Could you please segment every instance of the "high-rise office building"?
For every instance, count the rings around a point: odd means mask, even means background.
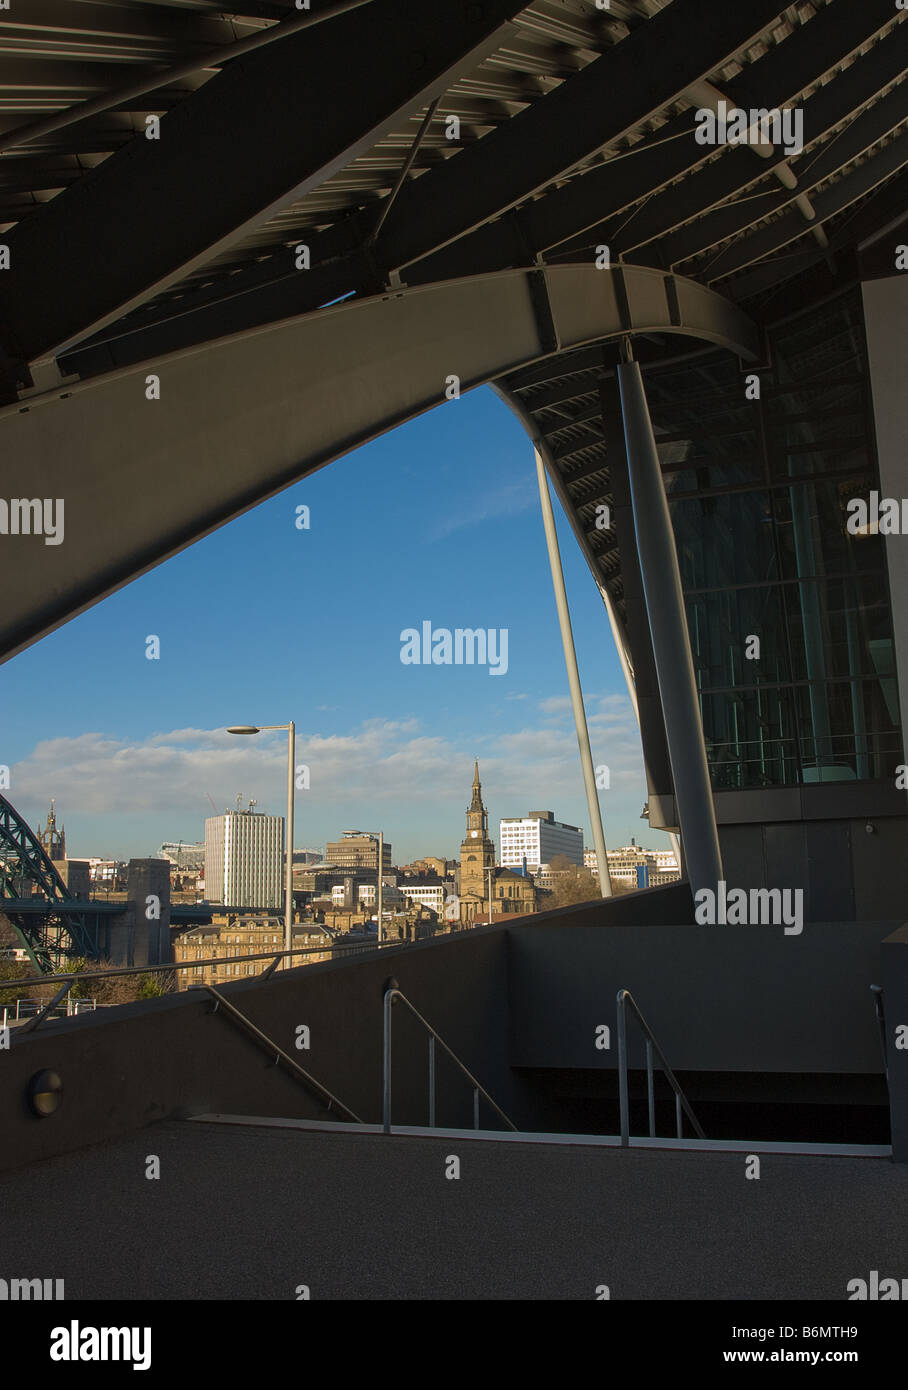
[[[343,868],[377,868],[377,836],[356,830],[344,831],[340,841],[330,842],[326,845],[325,859],[327,863]],[[383,845],[383,870],[390,870],[392,862],[390,842],[385,841]]]
[[[500,820],[501,862],[504,866],[521,866],[525,857],[529,872],[537,871],[540,865],[550,863],[553,858],[563,856],[574,864],[583,866],[583,831],[578,827],[557,822],[552,811],[533,811],[523,818],[504,818]]]
[[[209,818],[205,822],[205,869],[206,895],[209,900],[238,908],[277,908],[283,904],[284,818],[250,811],[228,811],[221,815]]]

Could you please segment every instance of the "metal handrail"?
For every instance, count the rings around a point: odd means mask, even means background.
[[[226,1016],[275,1057],[275,1065],[281,1060],[296,1078],[302,1080],[309,1089],[313,1089],[329,1110],[333,1110],[348,1121],[359,1124],[363,1123],[359,1116],[347,1107],[255,1025],[248,1017],[239,1010],[213,985],[191,985],[192,990],[204,990],[215,999],[214,1014],[222,1008]]]
[[[629,1146],[629,1114],[626,1013],[628,1003],[632,1009],[645,1036],[647,1073],[649,1133],[651,1138],[655,1136],[655,1111],[653,1065],[654,1051],[675,1096],[676,1123],[677,1137],[682,1138],[682,1110],[688,1117],[698,1137],[702,1140],[706,1137],[682,1089],[633,997],[627,989],[620,989],[617,995],[617,1024],[621,1146]]]
[[[886,1032],[883,993],[883,986],[871,985],[870,989],[874,997],[875,1010],[879,1028],[881,1046],[884,1068],[884,1073],[888,1087],[888,1052]]]
[[[429,1033],[429,1126],[435,1128],[436,1098],[436,1044],[440,1044],[446,1053],[473,1086],[473,1103],[474,1129],[479,1129],[479,1097],[483,1097],[511,1131],[518,1132],[517,1127],[411,1002],[395,985],[386,990],[383,1001],[384,1021],[383,1048],[383,1129],[386,1134],[391,1134],[391,1071],[392,1047],[391,1008],[395,998],[399,998],[410,1010]]]
[[[70,981],[62,986],[47,1004],[39,1012],[17,1028],[17,1035],[20,1035],[36,1030],[41,1024],[62,1001],[68,994],[74,982]]]
[[[86,981],[123,976],[152,974],[160,972],[187,970],[198,967],[267,960],[271,962],[289,957],[330,952],[356,952],[407,946],[414,943],[396,940],[379,942],[367,939],[339,942],[334,937],[333,944],[277,951],[272,950],[231,956],[168,962],[129,967],[112,967],[106,970],[55,973],[1,981],[3,987],[25,988],[42,986],[59,981]],[[263,977],[272,973],[273,966],[263,972]],[[228,983],[241,982],[239,975],[236,980]]]

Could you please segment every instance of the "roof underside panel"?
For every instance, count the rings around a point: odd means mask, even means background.
[[[667,285],[710,286],[758,322],[778,304],[794,277],[836,270],[904,202],[908,171],[908,27],[894,0],[612,0],[607,9],[587,0],[314,0],[308,13],[289,0],[31,0],[0,12],[0,244],[9,250],[9,268],[0,272],[0,407],[11,407],[55,372],[84,381],[192,347],[306,316],[342,298],[366,301],[402,289],[533,269],[527,283],[545,357],[501,382],[547,452],[593,571],[622,611],[621,573],[615,535],[596,526],[597,506],[609,502],[608,443],[601,424],[600,385],[617,352],[591,338],[569,352],[553,335],[544,284],[547,268],[604,266],[620,310],[625,267],[659,270]],[[780,117],[742,142],[698,142],[704,116],[720,103]],[[675,304],[669,330],[649,331],[635,350],[644,361],[677,355]]]
[[[0,17],[0,229],[14,262],[0,289],[0,364],[9,388],[29,384],[28,366],[87,341],[114,341],[112,352],[66,363],[81,374],[316,308],[342,295],[533,264],[589,261],[604,243],[616,259],[681,270],[736,297],[739,276],[745,301],[755,267],[771,264],[782,279],[799,252],[823,245],[823,227],[904,169],[908,32],[893,0],[754,0],[744,7],[717,0],[614,0],[602,10],[591,0],[488,0],[468,6],[457,0],[327,0],[306,17],[292,4],[138,3],[134,0],[34,0]],[[792,107],[803,114],[803,148],[698,144],[694,112],[719,97],[746,109]],[[148,118],[160,117],[160,140],[146,139]],[[308,273],[300,274],[300,244],[307,246]]]

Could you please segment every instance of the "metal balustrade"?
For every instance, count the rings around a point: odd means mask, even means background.
[[[627,1006],[631,1008],[645,1036],[649,1132],[650,1138],[655,1137],[655,1111],[653,1053],[657,1056],[675,1097],[676,1128],[678,1140],[683,1137],[682,1110],[690,1121],[698,1138],[707,1139],[682,1089],[641,1012],[629,991],[622,988],[617,995],[617,1026],[621,1146],[630,1146],[628,1079],[627,1033]]]
[[[885,1019],[883,991],[882,985],[871,985],[870,989],[874,999],[875,1011],[879,1029],[881,1048],[883,1061],[884,1073],[888,1087],[889,1076],[888,1061],[888,1052]]]
[[[383,1129],[386,1134],[391,1134],[392,1007],[395,999],[400,999],[429,1033],[429,1126],[434,1128],[436,1124],[436,1044],[440,1045],[473,1087],[473,1129],[479,1130],[479,1102],[481,1096],[512,1131],[517,1132],[517,1127],[416,1008],[396,985],[386,989],[383,1002],[384,1016],[383,1047]]]
[[[234,1024],[273,1057],[276,1066],[282,1063],[292,1076],[303,1084],[329,1110],[348,1122],[362,1124],[360,1117],[346,1106],[314,1077],[302,1067],[237,1008],[213,985],[192,985],[189,989],[206,991],[215,1001],[213,1013],[222,1012],[222,1016]],[[276,958],[266,975],[279,963]]]

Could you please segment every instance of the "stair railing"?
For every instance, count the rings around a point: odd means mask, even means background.
[[[653,1060],[654,1052],[675,1095],[676,1127],[678,1139],[683,1137],[682,1111],[686,1114],[699,1138],[706,1137],[682,1089],[633,997],[627,989],[620,989],[617,996],[617,1025],[621,1146],[628,1146],[630,1142],[629,1121],[627,1032],[627,1008],[631,1009],[645,1037],[649,1128],[650,1137],[655,1137],[655,1110]]]
[[[391,1133],[392,1006],[395,999],[399,999],[419,1021],[429,1034],[429,1126],[434,1128],[436,1121],[436,1047],[440,1046],[467,1079],[473,1088],[473,1128],[479,1130],[479,1102],[481,1096],[512,1131],[517,1132],[517,1127],[422,1015],[396,985],[386,988],[383,1001],[384,1020],[383,1055],[383,1128],[386,1135]]]

